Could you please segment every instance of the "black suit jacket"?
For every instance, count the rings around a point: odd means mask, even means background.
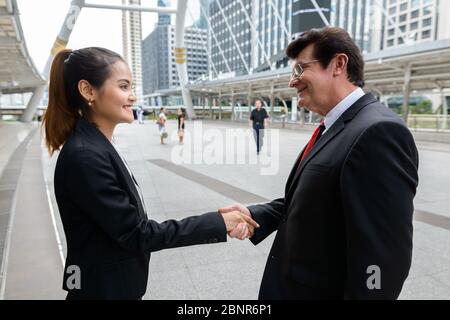
[[[67,298],[94,299],[137,299],[143,296],[146,290],[149,267],[150,252],[168,248],[215,242],[226,241],[226,229],[223,218],[216,211],[199,216],[191,217],[179,221],[171,220],[159,223],[148,219],[135,186],[129,173],[115,149],[103,134],[95,127],[84,119],[80,119],[74,131],[62,148],[56,164],[54,184],[56,197],[67,241],[67,255],[62,288],[70,292]],[[73,265],[77,266],[81,272],[81,289],[72,289],[75,282],[72,269],[67,269]]]
[[[370,94],[366,94],[353,105],[324,133],[301,163],[297,160],[287,182],[284,197],[267,204],[248,207],[252,216],[261,226],[250,240],[256,245],[274,231],[278,231],[267,261],[260,289],[260,299],[339,299],[343,298],[370,299],[374,298],[387,299],[397,298],[408,275],[412,257],[412,236],[413,200],[418,182],[418,154],[412,135],[400,118],[379,102]],[[376,275],[371,266],[377,266],[380,270],[381,289],[369,289],[375,282],[371,276]]]

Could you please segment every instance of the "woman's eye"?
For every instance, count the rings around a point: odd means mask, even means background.
[[[124,90],[128,89],[128,85],[121,85],[120,88],[124,89]]]

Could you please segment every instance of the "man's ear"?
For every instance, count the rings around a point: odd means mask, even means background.
[[[78,89],[83,98],[88,102],[94,101],[95,96],[94,95],[94,90],[93,88],[88,81],[84,80],[80,80],[78,83]]]
[[[346,72],[347,70],[348,60],[348,56],[345,54],[337,54],[335,58],[335,65],[333,74],[334,76],[338,76]]]

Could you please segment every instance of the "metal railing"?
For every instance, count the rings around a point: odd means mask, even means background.
[[[408,115],[408,126],[410,129],[417,130],[432,131],[439,132],[443,132],[450,129],[450,117],[442,115]]]

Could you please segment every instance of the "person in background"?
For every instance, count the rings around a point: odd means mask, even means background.
[[[179,144],[183,144],[184,136],[185,125],[186,119],[186,112],[185,108],[179,108],[178,111],[178,117],[177,115],[178,123],[178,130]]]
[[[143,121],[144,114],[144,110],[142,106],[140,104],[137,108],[136,112],[137,112],[138,123],[140,124],[144,124],[144,119]]]
[[[167,120],[166,113],[167,115],[167,108],[163,107],[161,107],[157,122],[159,131],[160,139],[161,144],[164,144],[164,139],[167,138],[168,134],[167,134],[165,125]]]
[[[253,129],[253,133],[257,148],[257,154],[259,154],[261,149],[263,145],[264,131],[268,124],[268,119],[269,117],[266,110],[262,106],[261,100],[257,99],[255,102],[255,109],[251,113],[249,121],[249,128]]]

